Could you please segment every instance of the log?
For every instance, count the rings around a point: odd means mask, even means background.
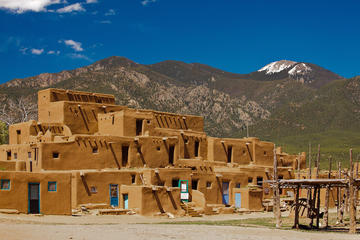
[[[329,207],[329,199],[330,187],[328,184],[326,188],[325,203],[324,218],[325,228],[328,228],[328,224],[329,214],[328,215]],[[329,168],[328,179],[332,178],[331,177],[331,160],[332,160],[330,156],[329,161]]]
[[[274,186],[273,192],[274,204],[274,208],[273,210],[275,215],[276,221],[276,228],[280,228],[281,226],[281,220],[280,201],[280,195],[278,178],[277,165],[276,147],[274,143],[274,156],[273,171],[274,171],[273,175],[273,179],[275,183]]]
[[[354,170],[352,155],[352,149],[350,149],[350,164],[349,183],[349,191],[350,209],[350,226],[349,233],[354,234],[356,233],[356,219],[355,215],[356,215],[354,203],[354,192],[353,179],[354,175],[353,168]]]

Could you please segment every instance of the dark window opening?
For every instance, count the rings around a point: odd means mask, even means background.
[[[179,187],[179,179],[172,179],[172,187]]]
[[[112,125],[114,125],[114,121],[115,121],[114,115],[112,115]]]
[[[125,145],[123,146],[122,147],[122,166],[125,167],[126,167],[126,166],[128,163],[128,158],[129,146]]]
[[[56,152],[51,153],[53,154],[53,158],[59,158],[59,154],[60,153]]]
[[[250,177],[248,179],[248,183],[252,183],[253,179],[254,178]]]
[[[136,177],[137,176],[133,174],[132,176],[131,174],[131,180],[132,184],[135,184]]]
[[[175,151],[175,147],[174,145],[170,145],[169,148],[169,164],[174,164],[174,157]]]
[[[278,177],[278,181],[279,180],[283,179],[283,175],[279,175]],[[283,193],[283,189],[281,187],[279,190],[279,194],[282,194]]]
[[[31,152],[28,152],[28,159],[31,159]]]
[[[263,186],[263,177],[257,177],[257,185],[259,186]]]
[[[16,130],[18,136],[19,135],[21,134],[21,130]]]
[[[97,187],[95,186],[91,186],[90,188],[90,192],[93,193],[97,193]]]
[[[7,151],[7,160],[11,160],[11,151]]]
[[[195,157],[198,157],[199,155],[199,141],[195,141]]]
[[[136,133],[137,137],[138,135],[142,135],[143,120],[141,119],[136,119]]]
[[[30,172],[32,172],[32,161],[30,161]]]
[[[206,183],[206,187],[209,188],[211,188],[212,184],[212,182],[208,181]]]
[[[241,184],[240,183],[236,183],[236,187],[235,185],[236,188],[241,188]]]
[[[264,155],[268,154],[266,153],[268,152],[264,151]]]
[[[232,146],[228,146],[227,153],[227,162],[230,163],[232,162]]]
[[[157,151],[160,151],[161,147],[160,149],[160,146],[158,146],[156,147]]]
[[[98,148],[97,147],[93,147],[92,149],[92,153],[98,153]]]
[[[193,190],[197,190],[198,188],[198,180],[192,180],[192,188]]]
[[[16,161],[17,157],[17,153],[14,153],[14,158]]]

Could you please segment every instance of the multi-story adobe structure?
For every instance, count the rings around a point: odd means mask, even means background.
[[[114,95],[55,89],[47,89],[38,92],[38,121],[29,121],[9,126],[9,144],[0,146],[0,209],[14,209],[22,213],[71,214],[73,209],[89,205],[107,208],[131,209],[145,215],[163,212],[182,214],[181,196],[204,210],[210,212],[212,206],[232,206],[259,210],[263,198],[271,198],[272,192],[263,181],[271,178],[274,155],[274,144],[254,138],[235,139],[210,137],[204,132],[202,117],[128,108],[129,107],[116,105]],[[299,157],[301,169],[305,167],[305,153],[299,156],[284,154],[279,147],[276,151],[280,174],[285,178],[293,178]],[[179,185],[180,180],[188,184],[188,189],[181,195]]]

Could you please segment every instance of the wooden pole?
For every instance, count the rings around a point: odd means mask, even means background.
[[[293,228],[294,228],[298,229],[299,227],[299,192],[300,186],[298,185],[296,189],[295,204],[295,215],[294,224]]]
[[[340,213],[341,214],[340,210],[342,202],[341,195],[341,188],[339,187],[337,187],[337,213],[338,223],[341,223],[341,217]],[[341,179],[341,162],[338,162],[338,179]]]
[[[320,162],[320,143],[318,146],[318,150],[316,162],[316,178],[319,178]]]
[[[354,203],[354,188],[353,183],[354,185],[353,178],[353,168],[352,149],[350,149],[350,166],[349,181],[350,207],[350,228],[349,233],[353,234],[356,233],[356,219],[355,215],[356,215]]]
[[[276,147],[274,143],[274,154],[273,173],[274,187],[273,191],[274,205],[274,212],[276,220],[276,228],[280,228],[281,226],[281,220],[280,201],[279,184],[278,179],[277,164]]]
[[[316,217],[316,228],[319,228],[319,224],[320,212],[320,192],[321,188],[319,186],[317,189],[317,202]]]
[[[300,179],[300,153],[298,154],[297,163],[297,178]]]
[[[307,192],[307,217],[310,217],[311,211],[311,206],[310,208],[311,204],[312,194],[312,190],[310,187]],[[311,171],[312,164],[311,163],[311,143],[309,143],[309,164],[308,168],[309,166],[308,173],[308,179],[311,179],[312,176],[310,175],[312,174]]]
[[[328,228],[328,221],[329,217],[328,213],[329,209],[329,197],[330,189],[330,185],[328,185],[327,184],[326,189],[325,203],[324,218],[325,228]],[[332,159],[330,155],[329,162],[329,168],[328,179],[332,178],[331,177],[331,161]]]

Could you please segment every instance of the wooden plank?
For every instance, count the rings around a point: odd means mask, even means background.
[[[281,226],[281,221],[280,202],[280,195],[278,179],[277,164],[276,147],[274,143],[274,155],[273,172],[274,170],[273,177],[274,183],[275,181],[273,192],[274,204],[274,208],[273,210],[275,215],[276,221],[276,228],[280,228]]]
[[[328,228],[328,224],[329,216],[328,212],[329,210],[329,199],[330,187],[328,184],[326,188],[325,202],[324,219],[325,228]],[[328,179],[332,178],[331,177],[331,155],[329,158],[329,168]]]
[[[299,227],[299,194],[300,186],[297,186],[296,190],[295,203],[295,215],[294,224],[293,228],[294,228],[298,229]]]

